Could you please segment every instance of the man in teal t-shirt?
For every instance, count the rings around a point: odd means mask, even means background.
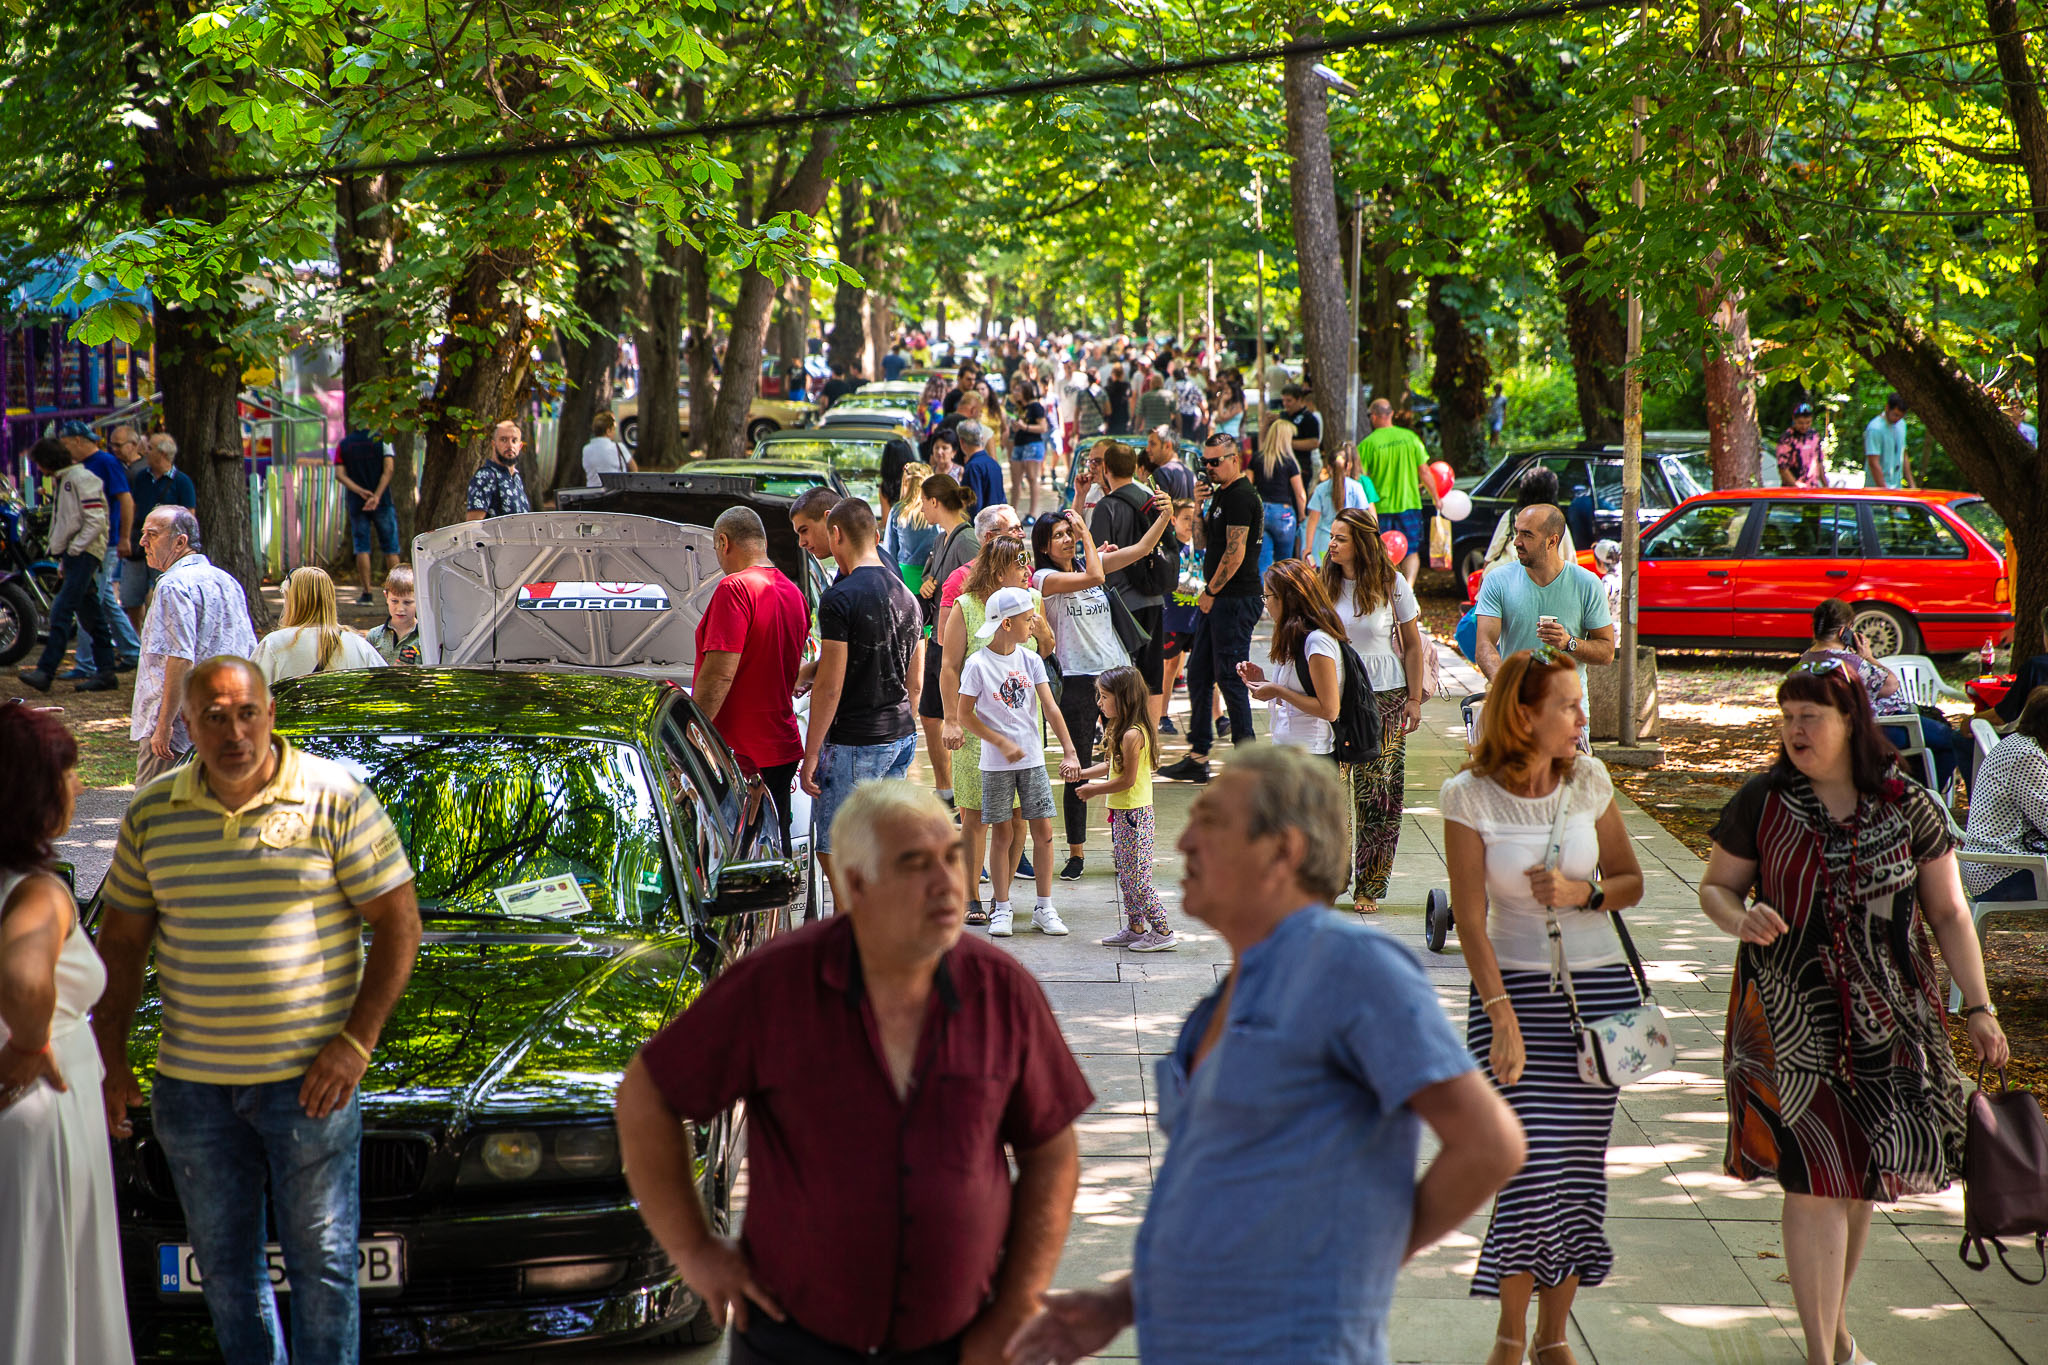
[[[1484,577],[1474,609],[1477,623],[1477,665],[1490,681],[1507,655],[1544,645],[1576,659],[1583,686],[1586,666],[1611,664],[1615,655],[1615,632],[1602,579],[1578,565],[1564,563],[1558,548],[1567,527],[1561,510],[1547,503],[1523,509],[1516,517],[1515,542],[1517,564],[1502,564]]]
[[[1359,447],[1361,470],[1378,493],[1375,503],[1381,533],[1399,529],[1407,540],[1408,551],[1399,568],[1412,586],[1419,573],[1421,547],[1426,544],[1427,526],[1422,510],[1422,470],[1429,460],[1426,448],[1413,432],[1393,424],[1393,408],[1386,399],[1374,399],[1368,410],[1372,430]]]
[[[1864,438],[1868,486],[1893,489],[1911,486],[1911,476],[1906,447],[1906,402],[1898,393],[1890,394],[1884,411],[1867,425]]]

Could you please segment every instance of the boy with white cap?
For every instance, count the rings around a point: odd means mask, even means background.
[[[989,857],[994,903],[989,923],[992,937],[1012,935],[1013,840],[1021,834],[1011,812],[1019,806],[1033,836],[1037,891],[1032,927],[1052,936],[1069,932],[1051,903],[1053,791],[1044,760],[1040,717],[1050,721],[1066,755],[1060,767],[1063,782],[1080,779],[1073,742],[1052,693],[1044,666],[1036,654],[1019,647],[1029,633],[1035,608],[1029,591],[1007,586],[989,596],[985,622],[974,637],[981,646],[962,666],[959,688],[961,728],[981,740],[982,816],[992,838]]]

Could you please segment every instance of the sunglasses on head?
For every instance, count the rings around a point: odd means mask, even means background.
[[[1825,674],[1843,670],[1846,666],[1844,661],[1838,658],[1831,657],[1815,660],[1803,661],[1795,666],[1793,671],[1814,674]]]

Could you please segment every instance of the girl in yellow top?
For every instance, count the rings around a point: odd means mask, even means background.
[[[1108,668],[1096,678],[1096,700],[1106,726],[1105,760],[1081,771],[1086,781],[1075,792],[1084,801],[1106,794],[1114,864],[1126,918],[1125,927],[1098,941],[1105,946],[1126,947],[1135,952],[1165,951],[1179,946],[1151,880],[1156,841],[1151,780],[1158,736],[1151,716],[1148,691],[1140,672],[1130,666]]]

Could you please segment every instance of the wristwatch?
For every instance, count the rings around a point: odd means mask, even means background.
[[[1575,654],[1577,652],[1578,640],[1576,636],[1568,637],[1564,648],[1566,652]]]
[[[1965,1020],[1978,1013],[1985,1013],[1996,1019],[1998,1013],[1995,1004],[1987,1002],[1981,1004],[1965,1006],[1960,1012],[1960,1017]]]
[[[1589,882],[1590,891],[1588,900],[1583,908],[1589,911],[1599,911],[1604,905],[1604,888],[1598,880]]]

